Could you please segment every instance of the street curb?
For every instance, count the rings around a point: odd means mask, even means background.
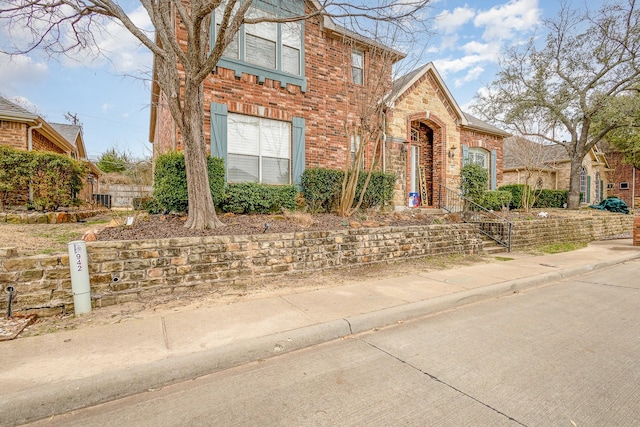
[[[4,397],[0,404],[0,426],[14,426],[148,391],[155,391],[170,384],[194,378],[320,344],[351,335],[374,330],[413,319],[431,315],[488,299],[500,297],[578,276],[640,258],[640,254],[634,254],[599,263],[539,274],[534,276],[512,280],[368,313],[352,316],[262,337],[254,338],[231,344],[226,347],[173,356],[141,365],[80,379],[49,384]]]

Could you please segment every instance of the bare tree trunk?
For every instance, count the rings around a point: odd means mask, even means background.
[[[187,175],[188,204],[189,214],[184,227],[194,229],[205,229],[218,228],[225,225],[217,218],[209,184],[206,146],[203,133],[204,113],[203,98],[203,84],[191,84],[187,81],[185,85],[185,94],[184,98],[182,135],[184,146],[185,164]]]

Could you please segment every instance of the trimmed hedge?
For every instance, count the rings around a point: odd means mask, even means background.
[[[297,207],[296,198],[298,191],[294,185],[270,185],[254,183],[233,183],[228,185],[226,196],[221,205],[221,209],[225,212],[230,212],[238,214],[266,214],[280,211],[283,208],[293,210]]]
[[[524,190],[524,184],[510,184],[501,186],[497,189],[500,191],[507,191],[512,194],[512,198],[509,206],[511,210],[512,209],[522,209],[522,201]],[[530,187],[528,187],[530,194],[529,201],[533,195]]]
[[[486,209],[495,211],[500,210],[504,207],[509,207],[512,199],[512,194],[508,191],[493,190],[491,191],[487,191],[483,194],[482,203],[481,205]]]
[[[5,206],[25,204],[29,201],[29,187],[31,188],[32,200],[30,207],[39,210],[55,210],[60,207],[68,207],[78,204],[77,195],[82,189],[87,172],[87,165],[64,155],[47,152],[27,152],[6,147],[0,147],[0,205]]]
[[[311,212],[333,212],[340,195],[342,183],[344,176],[344,171],[340,170],[319,168],[309,168],[303,172],[301,183],[303,196]],[[363,198],[361,208],[365,209],[386,205],[393,199],[395,180],[395,175],[381,172],[373,172]],[[356,198],[353,205],[358,203],[360,193],[368,174],[363,172],[359,176],[356,191]]]
[[[535,208],[563,208],[568,201],[568,190],[555,190],[543,189],[538,196],[533,206]]]
[[[188,212],[188,198],[186,172],[184,156],[183,152],[172,152],[157,156],[154,177],[154,184],[153,199],[143,206],[151,213],[157,213],[166,210],[176,212]],[[224,164],[222,159],[208,156],[208,172],[210,188],[215,206],[219,205],[225,197],[225,187]]]

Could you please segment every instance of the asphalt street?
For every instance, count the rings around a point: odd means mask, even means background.
[[[438,426],[483,425],[498,426],[640,426],[640,280],[640,260],[635,259],[610,268],[495,299],[490,299],[432,315],[251,363],[114,401],[42,420],[32,426],[190,426],[283,425],[312,426],[386,426],[393,425]]]

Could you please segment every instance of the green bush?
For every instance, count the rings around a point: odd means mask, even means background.
[[[568,190],[557,190],[543,189],[538,196],[534,203],[533,207],[538,208],[563,208],[565,203],[567,203],[568,199]]]
[[[280,211],[282,207],[291,210],[296,208],[296,201],[297,191],[295,185],[270,185],[254,183],[234,183],[228,185],[226,197],[221,206],[222,211],[240,214],[253,214],[255,213],[264,214]]]
[[[370,181],[365,192],[361,208],[366,209],[385,205],[392,201],[393,197],[395,182],[396,178],[394,174],[390,174],[381,172],[372,173]],[[366,174],[360,174],[357,186],[355,203],[357,203],[362,188],[366,179]]]
[[[154,180],[153,202],[146,204],[152,211],[161,211],[167,210],[177,212],[188,212],[188,196],[186,174],[184,155],[182,152],[172,152],[158,156],[155,169]],[[223,200],[225,196],[225,186],[224,167],[223,160],[219,158],[208,157],[208,172],[210,188],[212,194],[214,205],[218,206]]]
[[[31,164],[32,156],[27,152],[0,146],[0,207],[4,207],[22,204],[28,202],[29,184],[32,169]]]
[[[303,196],[311,212],[332,212],[340,196],[344,172],[341,170],[317,168],[311,168],[304,171],[301,182]],[[396,176],[392,174],[380,172],[373,172],[363,198],[361,208],[366,209],[384,205],[392,201]],[[354,201],[354,205],[358,203],[360,193],[368,174],[363,172],[359,176],[356,191],[356,197]]]
[[[481,205],[486,209],[495,211],[500,210],[504,207],[509,207],[512,198],[512,194],[508,191],[492,190],[494,191],[486,191],[483,196],[483,199]]]
[[[461,171],[461,191],[463,196],[472,201],[482,206],[483,196],[487,190],[488,184],[488,170],[479,165],[470,163],[464,166]]]
[[[27,152],[0,146],[0,205],[5,206],[24,204],[29,202],[30,187],[32,196],[30,207],[39,210],[55,210],[62,206],[66,207],[78,205],[77,193],[82,189],[87,172],[87,165],[61,154],[46,152]]]
[[[523,184],[509,184],[507,185],[501,186],[497,189],[503,191],[509,191],[512,195],[510,206],[511,209],[519,209],[523,208],[522,203],[523,196],[525,185]],[[529,193],[530,191],[529,200],[531,200],[533,196],[533,193],[530,186],[528,188]]]
[[[33,197],[33,207],[38,210],[55,210],[61,206],[73,206],[77,193],[82,189],[87,172],[87,166],[64,155],[45,152],[33,152],[31,182]]]
[[[303,173],[301,179],[302,194],[311,212],[330,212],[334,207],[341,190],[341,185],[344,174],[342,170],[338,170],[319,168],[308,168]]]

